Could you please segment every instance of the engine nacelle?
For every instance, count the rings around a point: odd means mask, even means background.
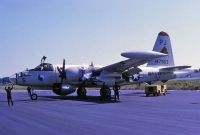
[[[82,72],[84,72],[83,69],[82,69],[78,67],[77,68],[73,67],[74,68],[67,68],[66,73],[67,78],[69,82],[72,81],[78,81],[82,78],[84,73]]]
[[[76,90],[76,88],[68,84],[65,84],[57,83],[55,84],[54,84],[53,88],[53,92],[58,95],[67,95],[75,92]]]

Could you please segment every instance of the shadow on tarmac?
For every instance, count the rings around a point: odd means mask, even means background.
[[[121,102],[119,101],[116,102],[113,98],[109,99],[106,99],[104,100],[100,98],[102,97],[98,96],[88,96],[84,98],[82,98],[74,96],[38,96],[38,100],[41,101],[53,101],[68,100],[77,101],[90,102],[100,104],[114,103]]]
[[[13,98],[13,102],[27,102],[25,103],[29,102],[44,101],[55,101],[68,100],[77,101],[88,102],[92,103],[101,104],[116,103],[120,102],[122,101],[115,101],[113,97],[102,100],[100,96],[88,96],[84,98],[82,98],[75,96],[60,96],[54,95],[56,96],[38,96],[38,99],[36,100],[31,100],[28,96],[27,99],[25,99]],[[5,103],[3,102],[7,102],[6,98],[5,100],[2,101],[2,99],[0,102]]]
[[[144,95],[144,92],[131,92],[133,93],[121,94],[119,95],[128,96],[137,96],[138,97],[140,95]]]
[[[13,102],[35,102],[33,100],[29,99],[16,99],[18,100],[13,99]],[[8,101],[0,101],[1,102],[3,103],[4,102],[8,103],[6,102]]]

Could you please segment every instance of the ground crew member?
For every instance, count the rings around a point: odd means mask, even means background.
[[[10,102],[13,107],[12,94],[11,96],[11,91],[13,88],[13,84],[12,87],[8,86],[9,87],[5,87],[6,92],[7,94],[7,98],[8,106],[10,106]]]
[[[114,97],[115,101],[118,100],[119,100],[119,92],[120,86],[117,85],[117,83],[116,81],[113,89],[114,89]]]
[[[106,98],[106,89],[105,82],[104,82],[102,87],[101,90],[101,96],[102,100],[105,100]]]
[[[31,98],[32,92],[31,87],[29,87],[27,88],[28,94]]]

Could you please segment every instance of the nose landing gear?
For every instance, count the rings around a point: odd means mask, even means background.
[[[34,91],[31,87],[27,87],[28,94],[32,101],[33,100],[37,100],[38,97],[36,93],[34,93]]]

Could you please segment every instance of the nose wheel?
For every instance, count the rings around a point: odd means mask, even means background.
[[[28,94],[31,100],[37,100],[38,97],[36,93],[34,93],[34,91],[31,87],[27,87]]]
[[[37,94],[36,95],[35,93],[31,94],[31,98],[30,96],[31,100],[37,100],[38,97]]]

